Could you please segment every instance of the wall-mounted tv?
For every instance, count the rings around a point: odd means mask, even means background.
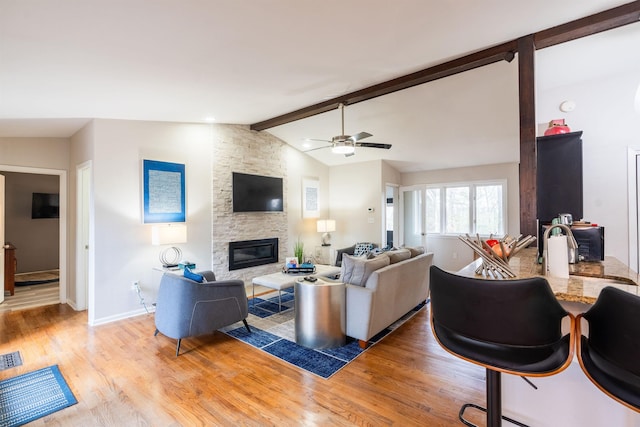
[[[59,194],[55,193],[32,193],[32,219],[55,218],[59,218]]]
[[[233,212],[254,212],[283,211],[283,178],[272,177],[232,172],[232,188]]]

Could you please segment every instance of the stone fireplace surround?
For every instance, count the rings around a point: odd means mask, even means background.
[[[287,190],[288,182],[285,149],[287,144],[273,136],[265,133],[250,131],[246,125],[226,125],[218,127],[214,125],[215,129],[212,144],[213,157],[212,174],[212,266],[218,279],[239,279],[249,283],[253,277],[276,272],[279,266],[272,263],[235,270],[229,270],[229,242],[278,238],[278,261],[283,263],[287,255],[288,239]],[[285,199],[283,212],[263,212],[233,213],[232,208],[232,172],[238,172],[262,175],[283,177]]]

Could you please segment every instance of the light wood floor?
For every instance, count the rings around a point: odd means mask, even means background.
[[[134,426],[240,426],[438,426],[461,425],[457,419],[459,407],[465,402],[484,404],[484,369],[456,359],[444,352],[434,340],[428,322],[427,308],[328,380],[309,374],[219,332],[200,338],[183,340],[180,357],[175,358],[175,341],[160,335],[154,337],[153,313],[96,327],[88,327],[86,312],[76,312],[67,305],[56,304],[49,306],[0,314],[0,355],[19,350],[25,364],[0,372],[0,380],[57,363],[79,403],[35,422],[31,425]],[[482,416],[478,415],[473,421],[484,426]]]
[[[5,312],[19,310],[60,303],[59,288],[59,282],[23,286],[15,286],[15,291],[13,297],[5,292],[4,302],[0,304],[0,313]],[[16,274],[16,284],[22,281],[41,280],[50,280],[59,278],[59,270],[49,270],[40,272]]]

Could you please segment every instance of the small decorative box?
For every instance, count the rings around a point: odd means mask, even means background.
[[[190,268],[188,269],[193,270],[196,268],[196,264],[195,263],[191,263],[187,261],[186,262],[182,262],[178,264],[178,266],[180,270],[184,270],[186,268]]]

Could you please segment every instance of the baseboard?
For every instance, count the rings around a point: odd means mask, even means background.
[[[148,313],[146,309],[142,308],[132,311],[102,318],[96,319],[88,324],[91,326],[96,326],[110,323],[130,318],[155,312],[155,306],[148,306]]]

